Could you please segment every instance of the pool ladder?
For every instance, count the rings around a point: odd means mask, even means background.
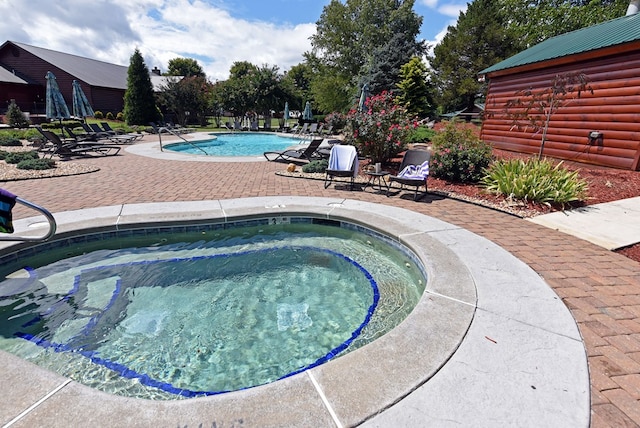
[[[10,241],[33,242],[42,242],[46,241],[52,237],[56,233],[57,226],[56,222],[53,216],[49,211],[42,207],[19,197],[16,197],[16,202],[40,212],[44,215],[47,220],[49,224],[49,230],[47,234],[41,237],[13,236],[6,236],[0,235],[0,241]]]
[[[188,144],[197,149],[201,151],[206,155],[210,155],[203,149],[192,142],[191,142],[187,140],[179,134],[167,127],[159,127],[158,130],[159,142],[160,146],[160,150],[163,151],[162,138],[162,132],[165,131],[179,138]]]

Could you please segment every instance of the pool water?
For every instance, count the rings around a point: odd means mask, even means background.
[[[293,146],[305,143],[305,140],[289,137],[279,136],[272,133],[261,133],[239,132],[237,133],[227,133],[215,134],[215,138],[208,140],[194,141],[191,143],[184,143],[186,142],[166,144],[164,149],[181,153],[203,155],[203,151],[212,156],[248,156],[261,155],[265,152],[270,151],[281,151]]]
[[[89,239],[90,243],[68,246],[65,259],[54,261],[49,253],[27,259],[28,269],[12,267],[0,287],[0,348],[82,383],[112,393],[143,398],[170,399],[220,393],[268,383],[325,362],[374,340],[401,322],[415,306],[424,288],[424,275],[405,252],[369,234],[347,228],[313,224],[280,224],[169,234],[156,230],[137,236],[105,240]]]

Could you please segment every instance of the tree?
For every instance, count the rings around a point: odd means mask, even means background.
[[[422,118],[428,117],[434,113],[433,103],[431,97],[431,92],[427,81],[428,75],[428,69],[425,63],[419,57],[413,57],[410,61],[402,66],[400,72],[401,81],[397,86],[399,91],[397,99],[398,103],[406,108],[409,114]]]
[[[166,110],[174,114],[178,123],[184,126],[190,123],[197,123],[203,126],[206,122],[206,116],[209,110],[209,102],[211,90],[211,85],[204,77],[198,76],[180,78],[169,78],[166,84],[162,85],[157,95],[159,104],[163,106]]]
[[[519,49],[512,32],[506,28],[506,20],[496,0],[476,0],[469,4],[466,13],[461,13],[455,26],[450,26],[445,37],[434,49],[434,55],[429,60],[432,70],[431,79],[436,91],[436,102],[446,111],[450,111],[473,108],[476,99],[484,95],[484,84],[478,81],[478,72],[516,53]]]
[[[421,56],[426,53],[426,45],[415,42],[420,30],[421,19],[415,19],[411,16],[403,16],[414,12],[406,7],[395,10],[388,19],[391,32],[389,39],[375,48],[368,62],[361,73],[358,81],[362,84],[367,83],[372,93],[376,94],[385,91],[394,91],[400,80],[400,70],[402,66],[410,61],[412,57]]]
[[[584,91],[590,91],[593,95],[593,89],[589,84],[589,78],[583,72],[570,72],[555,76],[550,86],[536,89],[532,88],[516,91],[515,98],[506,101],[504,113],[511,121],[513,126],[519,129],[531,127],[533,132],[542,132],[538,161],[542,159],[548,129],[551,116],[574,99],[579,98]]]
[[[169,60],[168,65],[168,70],[166,74],[170,76],[201,77],[206,77],[206,76],[202,68],[196,60],[188,58],[181,58],[180,57]]]
[[[426,48],[424,43],[416,41],[422,20],[413,10],[414,0],[346,0],[344,4],[338,0],[332,0],[324,9],[317,23],[317,33],[311,38],[312,50],[307,56],[307,60],[311,65],[314,72],[311,86],[317,105],[336,105],[349,106],[357,95],[362,83],[368,83],[377,89],[394,88],[397,81],[400,66],[408,61],[412,56],[423,54]],[[329,88],[339,82],[348,85],[333,92],[330,101],[317,99],[321,94],[320,89]],[[335,97],[341,96],[345,98],[340,100]]]
[[[504,15],[510,17],[508,25],[519,42],[522,50],[552,37],[619,17],[624,15],[629,4],[629,0],[501,0]]]
[[[19,128],[24,128],[29,126],[29,122],[19,107],[16,103],[14,99],[12,99],[7,109],[6,120],[8,125],[12,127]]]
[[[222,108],[233,113],[237,118],[252,112],[258,112],[269,117],[272,109],[278,111],[283,107],[288,95],[287,89],[277,67],[264,65],[263,67],[258,67],[246,61],[234,62],[230,70],[230,75],[229,79],[216,85],[215,96],[215,102]]]
[[[253,94],[254,99],[253,104],[256,111],[263,114],[266,117],[271,117],[271,111],[279,111],[284,108],[284,105],[287,98],[287,94],[284,86],[282,82],[283,77],[280,74],[277,66],[271,66],[265,65],[256,69],[251,75],[250,84],[253,90]]]
[[[128,125],[146,125],[150,122],[157,121],[160,117],[160,113],[156,105],[152,86],[149,71],[140,52],[137,48],[130,59],[130,64],[128,69],[127,86],[124,99],[124,116],[125,120]]]
[[[311,90],[312,69],[308,63],[305,62],[292,66],[283,78],[283,82],[287,95],[290,109],[297,110],[302,110],[306,101],[309,100],[313,101]]]
[[[331,72],[330,66],[321,66],[317,71],[312,80],[310,85],[314,108],[319,111],[330,112],[338,111],[346,113],[353,104],[353,100],[356,95],[353,89],[356,89],[345,75]]]

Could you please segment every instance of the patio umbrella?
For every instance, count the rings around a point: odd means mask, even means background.
[[[368,84],[365,83],[362,87],[361,95],[360,98],[358,106],[358,111],[361,112],[365,112],[369,110],[366,106],[366,100],[369,96],[369,91]]]
[[[313,118],[310,101],[309,103],[308,100],[305,105],[305,108],[303,112],[303,119],[306,120],[312,120]]]
[[[290,113],[289,109],[288,102],[285,102],[284,114],[284,118],[285,120],[289,120],[290,118]]]
[[[45,77],[47,81],[46,90],[46,118],[51,119],[58,119],[61,125],[62,119],[70,119],[70,113],[63,96],[60,90],[53,72],[48,71]]]
[[[89,116],[94,116],[94,112],[80,84],[77,80],[73,80],[72,85],[72,101],[73,115],[76,117],[83,118],[83,119]]]

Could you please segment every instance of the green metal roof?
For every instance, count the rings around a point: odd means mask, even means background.
[[[632,15],[625,16],[550,38],[505,60],[483,70],[478,74],[486,74],[497,71],[540,62],[595,50],[640,40],[640,12]]]

